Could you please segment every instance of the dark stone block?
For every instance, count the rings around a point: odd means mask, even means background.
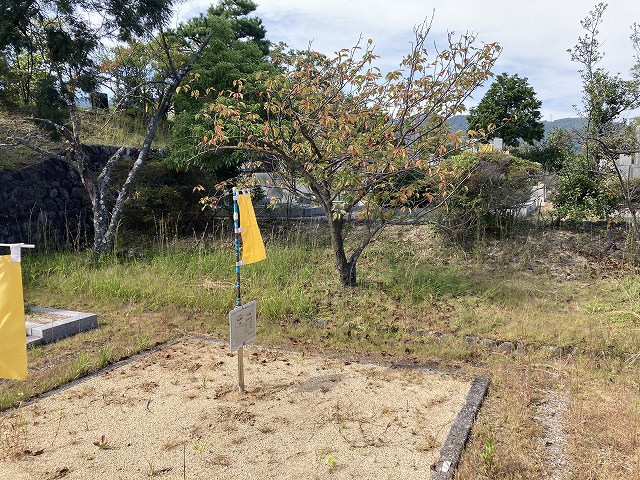
[[[74,187],[71,192],[71,197],[75,199],[83,199],[85,194],[85,193],[84,189],[78,187]]]
[[[42,171],[42,178],[48,182],[50,182],[54,180],[55,176],[54,172],[52,170],[48,169]]]
[[[67,200],[69,198],[69,194],[68,191],[63,188],[59,187],[58,190],[58,197],[63,200]]]

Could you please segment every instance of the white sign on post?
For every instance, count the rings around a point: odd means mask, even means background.
[[[247,343],[253,341],[256,337],[256,301],[254,300],[242,306],[237,307],[229,312],[230,340],[230,353],[235,352]]]

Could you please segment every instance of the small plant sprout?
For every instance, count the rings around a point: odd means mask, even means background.
[[[200,439],[194,439],[192,444],[192,448],[194,452],[198,453],[202,453],[205,450],[206,446],[204,442],[200,441]]]
[[[105,450],[113,448],[107,443],[106,436],[103,434],[99,440],[93,442],[93,444],[99,448],[101,450]]]
[[[18,458],[23,455],[26,450],[27,436],[27,427],[29,422],[21,408],[18,408],[16,416],[10,416],[0,417],[0,458],[6,457],[9,458]]]
[[[154,464],[152,460],[146,459],[148,465],[147,472],[147,478],[153,478],[156,474],[156,470]]]
[[[100,348],[98,355],[98,368],[102,368],[108,365],[110,361],[111,354],[110,350],[108,346],[105,345]]]
[[[488,437],[485,442],[484,450],[480,454],[482,461],[483,467],[486,473],[490,475],[494,468],[495,464],[495,448],[492,437]]]
[[[325,459],[325,464],[330,468],[328,469],[333,470],[337,468],[338,464],[338,460],[336,456],[332,454],[328,454]]]
[[[66,413],[63,409],[59,411],[58,419],[55,432],[54,437],[51,444],[53,445],[54,444],[59,432],[60,426],[63,419],[66,415]]]

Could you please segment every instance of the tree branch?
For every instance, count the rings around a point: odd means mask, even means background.
[[[48,157],[57,159],[66,163],[72,163],[66,157],[59,155],[49,151],[45,150],[29,141],[21,137],[12,137],[15,141],[15,143],[0,144],[0,146],[11,146],[13,147],[21,145],[26,147],[36,152]]]

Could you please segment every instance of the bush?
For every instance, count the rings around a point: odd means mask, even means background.
[[[189,171],[180,171],[170,168],[161,160],[154,159],[143,166],[134,193],[126,202],[125,213],[123,220],[124,233],[153,237],[161,232],[166,236],[173,235],[183,236],[199,232],[205,227],[211,216],[209,212],[203,211],[199,202],[200,194],[193,191],[195,186],[207,182],[207,176],[196,169]],[[126,161],[114,173],[117,182],[122,181],[128,168]]]
[[[617,209],[621,203],[621,195],[619,187],[607,172],[603,170],[603,166],[593,165],[584,153],[580,153],[573,156],[564,166],[558,174],[557,189],[553,200],[558,219],[583,220],[592,218],[603,219],[612,215]]]
[[[497,151],[483,151],[479,152],[466,152],[451,158],[442,166],[446,169],[467,172],[468,178],[464,185],[450,194],[444,207],[437,212],[436,219],[440,234],[464,246],[471,244],[477,238],[488,232],[508,233],[514,226],[524,204],[531,198],[532,188],[536,183],[541,172],[539,164]]]

